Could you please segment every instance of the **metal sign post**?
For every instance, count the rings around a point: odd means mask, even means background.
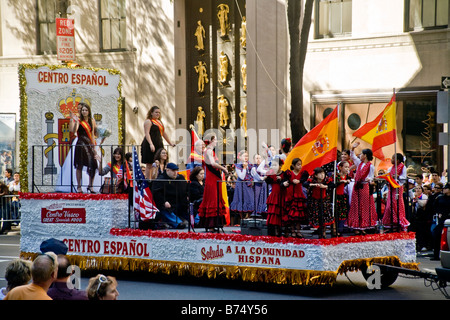
[[[439,145],[447,146],[447,180],[449,176],[448,173],[450,170],[450,129],[449,131],[450,123],[450,91],[439,91],[437,98],[437,123],[442,124],[447,124],[447,132],[439,133]],[[450,81],[450,77],[446,77]],[[450,82],[449,87],[450,89]]]

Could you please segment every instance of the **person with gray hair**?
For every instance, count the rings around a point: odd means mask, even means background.
[[[57,256],[52,252],[46,252],[46,253],[38,255],[33,262],[31,268],[31,273],[32,281],[30,284],[17,287],[8,292],[4,300],[52,300],[47,293],[48,289],[57,277],[58,265]]]
[[[28,284],[31,279],[31,262],[27,260],[20,259],[16,259],[11,262],[8,265],[5,272],[5,278],[7,282],[7,286],[0,289],[0,300],[3,300],[7,293],[16,287]]]

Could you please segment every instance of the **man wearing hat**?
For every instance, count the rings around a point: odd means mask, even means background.
[[[168,224],[172,228],[182,229],[187,227],[188,211],[187,183],[184,177],[178,173],[178,166],[173,163],[168,163],[164,172],[158,176],[158,178],[152,182],[152,192],[155,203],[160,212],[157,214],[157,218]]]

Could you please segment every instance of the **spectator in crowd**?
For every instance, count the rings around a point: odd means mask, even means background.
[[[430,182],[433,187],[437,184],[435,183],[441,182],[440,180],[440,176],[439,176],[438,172],[437,172],[433,170],[431,172],[431,178]]]
[[[433,193],[432,190],[432,187],[429,185],[422,185],[423,191],[423,193],[427,196],[428,200]]]
[[[425,185],[423,183],[423,176],[421,175],[416,175],[414,178],[415,182],[415,186],[421,186]]]
[[[438,183],[433,189],[431,185],[432,184],[424,184],[423,188],[424,192],[424,194],[428,196],[427,202],[425,206],[425,213],[429,226],[430,224],[430,230],[435,213],[435,201],[438,196],[442,194],[442,187],[443,187],[442,183]]]
[[[432,260],[440,260],[440,243],[441,235],[444,225],[444,221],[450,218],[450,183],[446,183],[441,194],[437,197],[434,204],[437,221],[437,226],[432,230],[433,242],[433,256]]]
[[[441,177],[441,181],[444,185],[445,184],[448,182],[448,179],[447,175],[448,169],[445,169],[442,173]]]
[[[20,174],[19,172],[15,172],[13,178],[13,179],[8,185],[9,190],[11,194],[13,194],[18,195],[18,194],[20,191]]]
[[[68,259],[65,255],[61,254],[57,256],[58,265],[58,269],[57,278],[49,289],[47,293],[53,300],[88,300],[86,292],[83,290],[79,290],[73,287],[69,288],[68,284],[70,280],[70,277],[73,273],[70,263]]]
[[[2,181],[0,181],[0,218],[2,218],[6,220],[10,220],[11,206],[7,197],[9,194],[9,190],[6,184]],[[5,233],[11,229],[11,222],[9,221],[4,221],[2,226],[0,228],[0,234]]]
[[[110,276],[106,276],[102,274],[100,274],[95,277],[90,278],[86,291],[89,300],[117,300],[119,293],[117,289],[118,284],[116,279]]]
[[[47,252],[36,257],[32,264],[31,271],[32,279],[32,283],[30,284],[17,287],[8,292],[4,300],[53,300],[48,296],[47,292],[51,285],[57,277],[57,256],[52,252]]]
[[[157,214],[157,219],[161,218],[166,223],[172,228],[182,229],[187,227],[188,211],[187,183],[184,177],[178,173],[178,166],[173,163],[168,163],[165,170],[152,184],[152,192],[155,203],[159,211]]]
[[[8,168],[6,170],[5,168],[4,177],[4,183],[8,186],[14,179],[12,175],[13,172],[12,169]]]
[[[430,248],[431,242],[430,244],[431,234],[430,227],[431,227],[428,223],[426,212],[426,206],[428,198],[423,192],[423,186],[417,186],[413,189],[415,190],[414,196],[412,200],[413,206],[413,211],[414,221],[411,223],[415,225],[416,239],[416,247],[418,252],[425,248],[425,249]]]
[[[8,186],[10,194],[15,195],[12,199],[11,206],[11,219],[15,220],[17,220],[12,222],[12,225],[18,225],[18,219],[20,219],[20,204],[19,200],[18,195],[20,191],[20,175],[19,171],[14,173],[13,181],[9,183],[9,186]]]
[[[9,263],[6,269],[5,274],[5,278],[7,282],[7,286],[0,289],[0,300],[3,300],[9,291],[16,287],[28,284],[31,279],[31,262],[27,260],[20,259],[16,259]]]

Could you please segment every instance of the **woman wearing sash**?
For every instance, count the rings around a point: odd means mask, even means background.
[[[154,162],[154,159],[156,151],[164,147],[162,137],[166,140],[171,147],[176,145],[171,143],[169,137],[168,137],[163,124],[160,119],[161,117],[161,112],[159,107],[153,106],[147,114],[147,118],[144,123],[144,131],[145,135],[143,140],[141,144],[141,162],[146,164],[145,177],[146,179],[150,179],[151,166]]]
[[[102,190],[103,193],[126,193],[129,182],[127,178],[131,177],[131,173],[129,172],[128,163],[124,158],[123,152],[122,148],[119,147],[113,150],[113,157],[112,161],[107,164],[100,172],[100,176],[104,176],[110,173],[111,175],[111,179],[108,184],[105,180],[104,188],[108,190]]]
[[[97,168],[98,170],[97,154],[95,150],[96,141],[95,140],[96,124],[94,119],[93,119],[90,107],[84,103],[80,103],[80,119],[75,115],[71,114],[71,117],[76,121],[70,121],[69,130],[75,134],[76,131],[78,139],[75,147],[74,162],[74,166],[76,170],[77,188],[77,193],[82,193],[81,183],[82,177],[82,171],[84,167],[86,167],[89,178],[88,192],[95,193],[93,190],[93,182]]]
[[[356,234],[365,233],[365,229],[375,228],[378,219],[373,196],[370,191],[369,184],[374,179],[374,167],[370,162],[373,158],[373,152],[369,149],[364,149],[361,154],[359,159],[354,155],[354,150],[359,144],[357,141],[352,147],[351,156],[353,161],[357,167],[354,187],[352,193],[352,199],[347,223],[349,228],[354,229]]]
[[[406,218],[405,211],[405,207],[403,197],[403,183],[406,182],[407,178],[406,166],[404,165],[403,154],[398,153],[392,156],[391,163],[394,165],[389,169],[389,173],[392,180],[397,182],[400,186],[399,188],[394,188],[388,183],[389,189],[384,214],[382,220],[382,222],[385,228],[391,228],[400,227],[397,229],[405,230],[410,223]],[[397,168],[397,176],[395,173]]]
[[[228,173],[227,169],[216,162],[213,150],[217,142],[215,137],[213,135],[210,141],[205,141],[206,145],[207,145],[204,158],[206,166],[206,178],[204,186],[204,190],[203,199],[198,209],[200,220],[200,225],[204,227],[207,231],[222,227],[225,223],[225,218],[226,212],[225,201],[223,198],[222,193],[218,189],[221,185],[220,181],[222,181],[221,172],[222,171],[226,174]]]

